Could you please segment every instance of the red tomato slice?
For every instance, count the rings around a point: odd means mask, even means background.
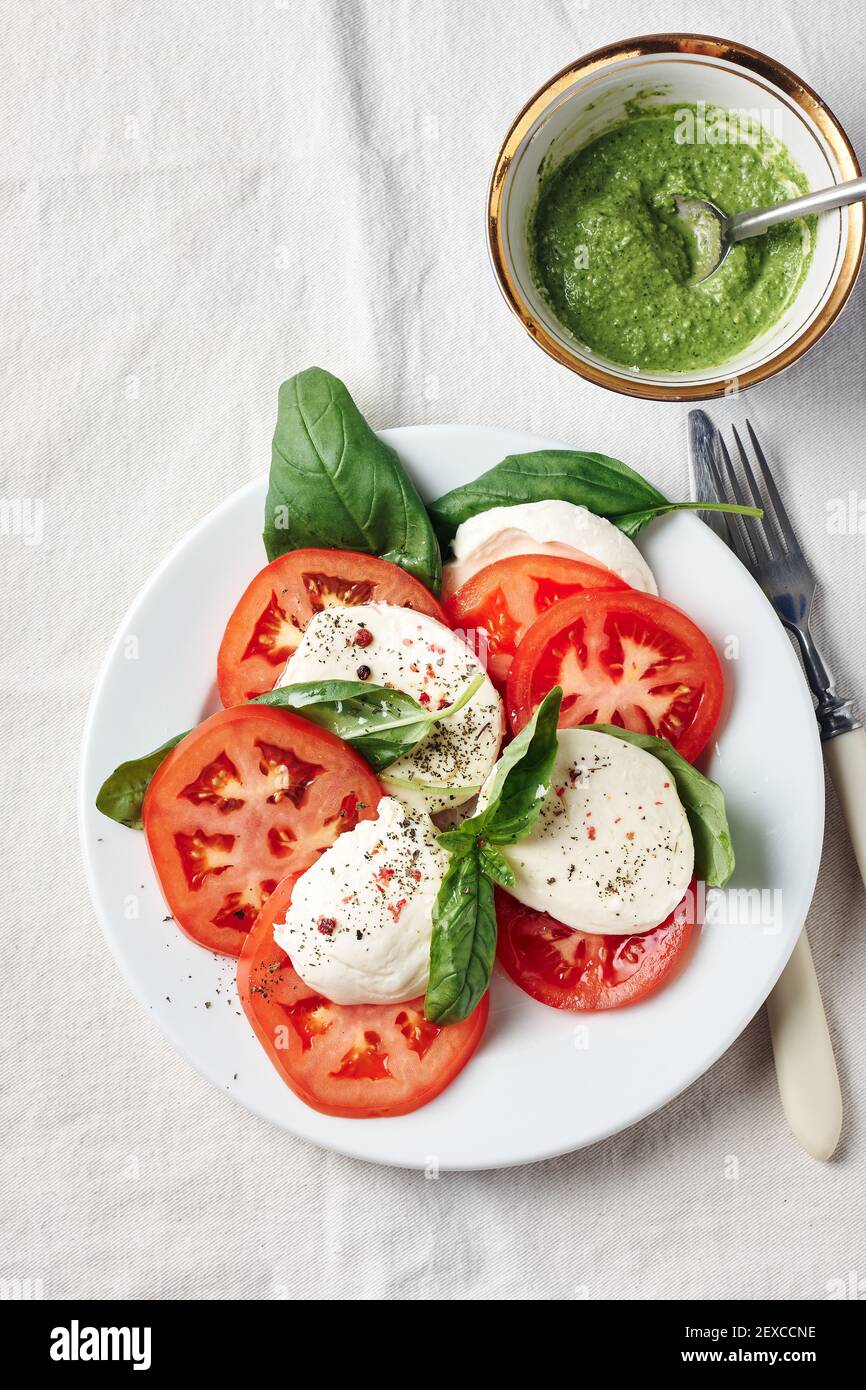
[[[664,985],[681,963],[695,929],[694,921],[695,886],[694,881],[682,902],[662,924],[648,932],[628,936],[592,935],[568,927],[549,915],[523,905],[502,889],[495,890],[498,928],[497,957],[511,979],[532,997],[552,1007],[571,1011],[606,1010],[633,1003]]]
[[[218,685],[223,706],[237,705],[273,688],[299,642],[303,630],[310,618],[325,607],[384,602],[418,611],[445,623],[444,615],[438,602],[418,580],[390,562],[360,553],[321,549],[309,549],[292,551],[272,561],[252,580],[228,621],[218,654]]]
[[[621,590],[629,587],[618,575],[599,566],[557,556],[533,554],[505,558],[484,567],[471,577],[444,605],[449,625],[463,632],[468,643],[481,659],[486,645],[488,675],[503,694],[517,644],[540,615],[567,598],[587,590]]]
[[[723,696],[723,679],[719,659],[707,638],[690,618],[669,602],[629,588],[620,592],[589,592],[567,599],[541,616],[526,633],[517,650],[508,679],[506,706],[513,731],[517,733],[549,690],[558,683],[563,687],[560,728],[589,723],[608,723],[638,732],[665,737],[685,759],[693,761],[705,746],[718,720]]]
[[[245,1013],[270,1059],[285,1082],[308,1105],[329,1115],[357,1118],[400,1115],[418,1108],[435,1098],[451,1083],[477,1048],[490,1010],[487,994],[466,1021],[442,1027],[428,1022],[423,1015],[423,998],[395,1005],[336,1005],[305,985],[273,938],[273,923],[284,919],[298,874],[285,879],[270,897],[245,944],[238,965],[238,990]]]
[[[306,868],[342,832],[363,819],[374,818],[382,792],[377,779],[365,761],[341,740],[289,711],[256,706],[242,706],[213,715],[176,746],[157,770],[145,795],[142,818],[147,843],[165,899],[180,928],[197,943],[222,955],[237,956],[264,902],[285,874]]]

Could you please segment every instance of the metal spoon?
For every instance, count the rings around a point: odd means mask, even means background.
[[[860,177],[824,190],[810,193],[768,208],[750,209],[728,216],[708,199],[675,197],[677,214],[694,238],[696,245],[695,268],[690,283],[701,284],[721,266],[733,245],[743,240],[763,234],[771,227],[798,218],[843,207],[866,198],[866,178]]]

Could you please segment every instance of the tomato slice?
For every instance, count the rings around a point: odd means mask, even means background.
[[[706,636],[686,614],[666,601],[633,589],[615,592],[587,592],[567,599],[542,615],[526,633],[517,650],[508,679],[506,705],[513,732],[520,730],[549,690],[558,683],[563,687],[560,728],[589,723],[606,723],[667,739],[684,758],[693,761],[705,746],[717,722],[723,699],[723,677],[718,657]]]
[[[222,955],[237,956],[264,902],[285,874],[304,869],[344,831],[363,819],[374,818],[382,791],[374,774],[363,759],[339,739],[289,711],[243,705],[211,716],[173,749],[152,778],[144,799],[142,818],[147,843],[165,899],[180,928],[197,943]]]
[[[299,642],[303,630],[313,614],[326,607],[382,602],[413,609],[445,622],[440,604],[418,580],[390,562],[360,553],[321,549],[295,550],[277,558],[257,574],[244,593],[229,620],[219,650],[217,667],[220,697],[225,707],[239,704],[273,688]]]
[[[432,1024],[423,1017],[423,998],[392,1005],[336,1005],[305,985],[273,938],[274,923],[285,918],[297,874],[285,879],[268,900],[245,944],[238,965],[238,990],[245,1013],[273,1065],[292,1090],[311,1107],[329,1115],[356,1118],[401,1115],[418,1108],[435,1098],[451,1083],[475,1051],[485,1027],[489,1006],[487,994],[465,1022],[443,1026]]]
[[[486,647],[488,675],[499,690],[504,693],[507,678],[517,646],[528,629],[540,615],[567,598],[587,590],[621,590],[629,587],[619,576],[600,566],[554,555],[533,554],[503,558],[479,570],[448,599],[444,609],[450,626],[461,631],[469,645],[482,657],[481,649]]]
[[[496,908],[498,927],[497,957],[511,979],[530,996],[551,1007],[579,1012],[617,1008],[647,996],[668,981],[682,962],[694,932],[695,881],[682,901],[662,924],[647,932],[625,936],[588,934],[568,927],[551,916],[524,905],[503,890],[496,889]]]

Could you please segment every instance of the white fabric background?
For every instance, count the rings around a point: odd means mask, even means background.
[[[4,274],[2,496],[40,499],[46,512],[42,544],[1,536],[4,967],[1,972],[3,1201],[0,1277],[42,1279],[45,1296],[460,1299],[826,1297],[828,1281],[864,1275],[865,899],[830,791],[826,851],[810,927],[846,1097],[845,1137],[833,1163],[819,1167],[791,1141],[780,1108],[763,1014],[702,1081],[652,1119],[599,1147],[529,1169],[428,1179],[324,1154],[265,1126],[191,1072],[132,1000],[103,941],[84,886],[73,810],[83,712],[107,643],[136,592],[168,549],[231,490],[267,468],[278,382],[314,362],[342,375],[374,425],[455,420],[526,428],[623,457],[673,494],[685,489],[685,408],[627,401],[581,383],[537,350],[504,308],[486,259],[482,208],[492,159],[508,123],[530,93],[574,56],[607,40],[653,30],[723,31],[778,56],[820,90],[866,153],[861,59],[866,22],[856,7],[797,1],[672,4],[426,0],[209,0],[21,2],[4,5],[2,208]],[[741,401],[712,408],[717,421],[748,411],[775,448],[797,526],[822,578],[819,629],[840,677],[866,710],[862,616],[866,603],[863,536],[827,534],[827,500],[863,488],[864,283],[838,325],[809,359]]]

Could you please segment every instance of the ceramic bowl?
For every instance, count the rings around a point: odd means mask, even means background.
[[[784,144],[814,190],[857,177],[861,170],[844,129],[822,99],[795,74],[768,56],[728,40],[674,33],[629,39],[587,54],[550,79],[521,111],[505,138],[495,164],[488,201],[488,237],[493,266],[505,298],[528,332],[553,358],[590,381],[621,394],[660,400],[701,400],[731,393],[772,377],[796,361],[816,343],[840,313],[855,283],[864,249],[864,204],[820,216],[814,253],[800,290],[777,322],[742,351],[715,368],[683,372],[644,371],[611,362],[579,342],[556,318],[532,280],[528,253],[528,228],[541,174],[626,115],[626,102],[638,100],[642,108],[653,105],[697,105],[749,113]]]

